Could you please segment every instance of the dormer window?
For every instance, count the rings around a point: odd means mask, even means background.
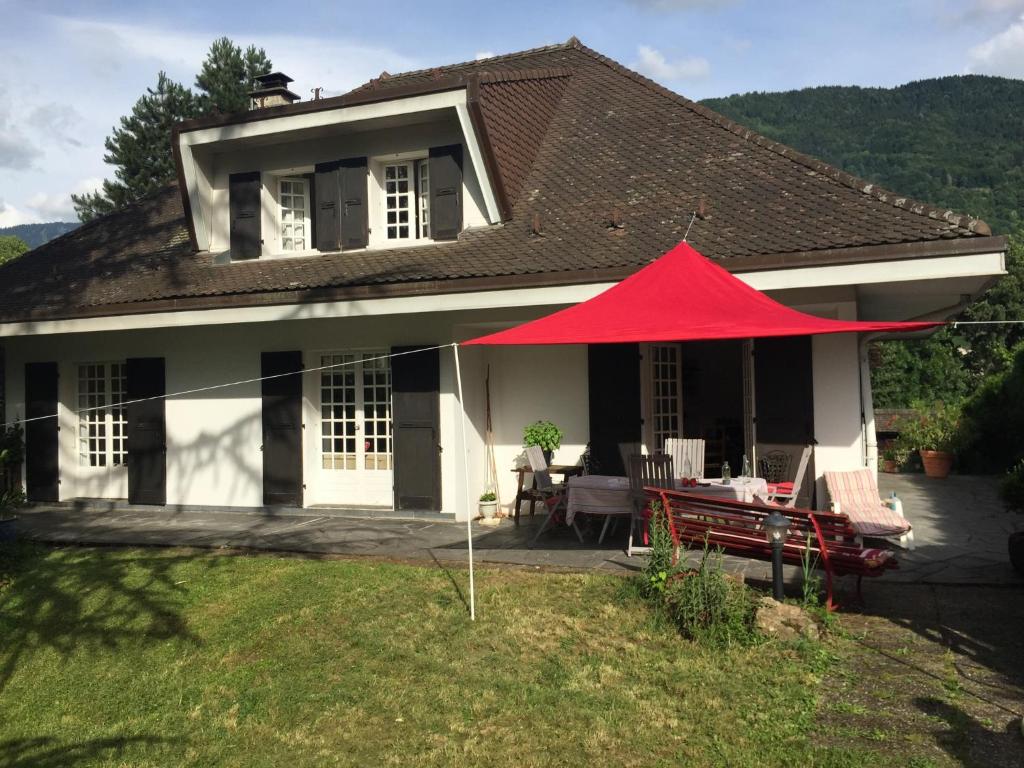
[[[430,211],[429,162],[426,158],[397,163],[387,163],[383,164],[384,190],[384,222],[386,239],[392,241],[429,239],[430,235],[429,215]]]
[[[278,192],[281,248],[282,252],[304,251],[311,248],[310,229],[310,196],[308,179],[300,177],[281,177],[278,182]]]

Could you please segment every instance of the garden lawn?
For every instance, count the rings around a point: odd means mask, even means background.
[[[680,638],[653,618],[620,577],[495,570],[478,572],[478,622],[470,623],[462,597],[466,573],[398,564],[152,549],[47,548],[25,545],[0,555],[0,767],[120,765],[143,766],[360,766],[723,765],[864,765],[878,758],[846,747],[817,745],[814,726],[820,679],[830,658],[821,647],[787,648],[772,644],[713,652]]]

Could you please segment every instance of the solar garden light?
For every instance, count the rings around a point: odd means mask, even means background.
[[[781,602],[784,598],[783,579],[783,548],[790,521],[776,510],[773,510],[764,521],[766,537],[772,548],[772,560],[773,594],[774,599]]]

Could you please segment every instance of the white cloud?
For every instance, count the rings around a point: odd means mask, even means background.
[[[710,74],[710,65],[706,58],[700,57],[685,57],[670,61],[659,51],[649,46],[641,45],[638,49],[639,61],[632,66],[642,73],[656,80],[670,81],[704,79]]]
[[[476,53],[475,58],[477,60],[481,60],[495,57],[497,54],[492,51],[481,51]]]
[[[60,17],[56,20],[67,40],[84,54],[97,73],[109,73],[137,67],[139,61],[151,61],[156,66],[150,67],[154,82],[158,68],[164,68],[169,75],[190,87],[215,35],[208,32],[180,31],[172,28]],[[419,62],[390,48],[368,45],[336,37],[317,37],[260,32],[259,42],[273,62],[274,68],[294,78],[292,88],[304,99],[311,98],[310,89],[321,86],[325,97],[340,93],[362,84],[385,70],[393,73],[418,68]],[[229,37],[243,47],[248,44],[248,35],[229,33]]]
[[[6,227],[29,223],[34,223],[38,221],[38,218],[34,216],[0,200],[0,227]]]
[[[70,192],[54,193],[38,192],[29,197],[25,205],[30,211],[35,220],[44,221],[72,221],[76,219],[73,203],[71,199],[71,193],[80,194],[91,192],[100,188],[103,180],[99,178],[88,178],[78,182]]]
[[[968,63],[965,69],[967,73],[989,74],[1010,77],[1024,77],[1024,13],[1018,20],[981,44],[975,46],[968,51]]]
[[[73,217],[69,191],[86,191],[81,181],[111,173],[103,162],[104,138],[148,87],[153,87],[159,70],[190,87],[213,38],[224,33],[243,46],[254,40],[264,47],[276,67],[296,79],[292,89],[305,99],[311,98],[310,89],[323,85],[325,97],[350,89],[386,71],[394,72],[421,68],[424,63],[388,47],[361,43],[332,36],[303,36],[226,28],[211,32],[193,32],[172,24],[126,24],[95,19],[48,15],[30,10],[24,5],[18,8],[8,28],[19,30],[15,35],[0,27],[8,92],[0,94],[0,198],[6,201],[1,220],[9,223]]]

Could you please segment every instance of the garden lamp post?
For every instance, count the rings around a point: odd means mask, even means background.
[[[784,599],[783,576],[783,548],[790,520],[776,510],[773,510],[764,521],[766,537],[772,548],[773,598],[779,602]]]

